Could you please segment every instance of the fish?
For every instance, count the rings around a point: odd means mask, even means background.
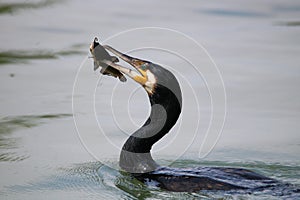
[[[94,71],[101,67],[100,73],[104,75],[112,76],[119,79],[122,82],[126,82],[127,79],[126,78],[120,71],[107,64],[106,65],[107,62],[112,62],[114,63],[119,62],[119,59],[117,57],[113,56],[110,55],[99,42],[97,37],[95,37],[93,42],[91,43],[90,47],[90,51],[94,60]],[[105,64],[103,61],[107,61]]]

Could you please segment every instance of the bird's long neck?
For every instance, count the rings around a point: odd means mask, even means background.
[[[181,112],[181,98],[180,87],[179,90],[179,95],[166,88],[162,86],[157,88],[155,94],[149,95],[149,99],[151,104],[151,112],[149,117],[143,126],[132,134],[127,140],[124,145],[120,157],[120,166],[125,170],[134,173],[142,173],[152,171],[158,166],[152,158],[150,152],[152,145],[162,138],[165,134],[166,135],[175,124]]]

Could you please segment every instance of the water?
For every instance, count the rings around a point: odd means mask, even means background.
[[[204,82],[191,71],[188,64],[172,54],[154,49],[148,49],[132,51],[132,55],[164,64],[171,69],[180,80],[183,88],[184,109],[180,122],[166,138],[154,147],[154,157],[162,164],[177,167],[218,166],[247,168],[283,182],[293,184],[296,189],[300,187],[299,177],[300,143],[299,133],[300,103],[299,83],[300,79],[299,15],[300,5],[298,1],[255,1],[239,3],[235,0],[226,3],[193,1],[187,4],[180,1],[164,2],[148,2],[130,1],[126,2],[72,1],[0,1],[0,22],[1,26],[0,47],[0,114],[0,193],[1,199],[70,199],[195,199],[199,198],[248,199],[280,199],[285,197],[296,198],[297,193],[286,194],[286,188],[248,193],[213,192],[185,193],[168,192],[155,187],[147,187],[130,176],[117,170],[119,149],[127,136],[143,123],[149,111],[145,93],[131,81],[125,84],[120,84],[111,77],[99,77],[98,72],[92,73],[92,61],[87,59],[89,43],[98,35],[101,41],[124,30],[140,27],[160,27],[174,29],[192,37],[206,48],[218,66],[225,84],[227,97],[227,114],[225,126],[219,140],[210,153],[203,158],[199,158],[199,152],[210,118],[210,101]],[[109,44],[122,49],[126,47],[133,49],[140,39],[150,45],[158,43],[173,48],[178,48],[189,55],[191,60],[197,59],[199,55],[191,46],[174,39],[169,35],[162,36],[154,31],[143,35],[136,34],[132,40],[124,40],[117,38],[109,40]],[[84,82],[74,96],[75,100],[83,109],[76,113],[75,119],[80,119],[78,135],[73,119],[72,102],[73,83],[80,65],[84,69],[80,75]],[[97,117],[110,142],[93,128],[95,121],[90,112],[91,99],[85,95],[95,91]],[[199,117],[194,111],[196,105],[189,90],[189,83],[199,95]],[[195,130],[194,119],[201,118],[197,137],[193,138]],[[211,66],[205,60],[201,60],[201,72],[205,74],[206,66]],[[165,41],[151,41],[157,37],[165,37]],[[219,85],[211,85],[215,92]],[[110,151],[104,151],[109,146]],[[114,120],[112,113],[117,116]]]

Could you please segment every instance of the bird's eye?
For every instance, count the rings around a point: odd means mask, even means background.
[[[147,68],[148,65],[149,64],[145,63],[141,65],[140,68],[145,71]]]

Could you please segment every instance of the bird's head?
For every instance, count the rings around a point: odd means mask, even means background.
[[[119,65],[115,66],[118,70],[132,78],[135,81],[144,87],[147,92],[151,102],[151,104],[157,104],[164,105],[174,111],[174,107],[181,109],[182,98],[180,86],[175,76],[168,70],[164,68],[157,64],[144,60],[132,57],[120,52],[113,48],[104,44],[103,47],[134,67],[137,70],[132,70]]]

